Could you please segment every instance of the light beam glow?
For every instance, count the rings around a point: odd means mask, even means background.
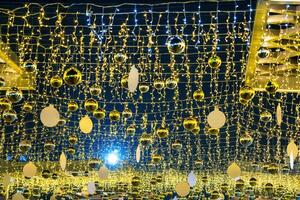
[[[108,154],[106,159],[108,164],[111,165],[116,165],[118,163],[119,159],[119,157],[116,151],[114,151]]]

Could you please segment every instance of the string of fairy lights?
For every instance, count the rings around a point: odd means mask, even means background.
[[[296,141],[299,136],[299,95],[272,91],[256,92],[244,82],[255,10],[254,2],[210,2],[192,1],[155,4],[127,4],[115,6],[101,6],[94,4],[74,4],[70,5],[29,3],[13,9],[0,8],[0,30],[1,42],[7,44],[18,55],[20,63],[25,73],[36,77],[35,90],[23,91],[13,88],[1,93],[0,106],[2,113],[1,124],[1,158],[10,162],[22,160],[36,162],[59,160],[61,153],[65,152],[69,160],[78,160],[89,161],[95,159],[105,163],[105,156],[109,151],[118,150],[122,159],[124,168],[129,166],[142,171],[166,171],[173,169],[186,171],[192,169],[205,169],[210,172],[226,170],[231,162],[236,162],[245,168],[253,164],[263,166],[270,165],[270,170],[288,166],[286,148],[292,138]],[[280,103],[284,118],[279,126],[275,118],[276,109]],[[131,74],[136,69],[138,73],[138,85],[131,91]],[[59,120],[52,126],[53,119],[47,119],[46,109],[51,114],[59,112]],[[141,160],[137,163],[136,156],[137,148],[141,148]],[[42,119],[43,111],[48,122]],[[87,124],[92,124],[91,129],[87,128]]]

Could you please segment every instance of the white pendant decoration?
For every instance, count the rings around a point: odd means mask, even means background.
[[[23,175],[26,177],[30,178],[36,175],[37,171],[37,167],[31,162],[27,163],[23,168]]]
[[[50,106],[44,108],[41,112],[40,115],[40,119],[44,126],[49,127],[55,127],[58,123],[60,119],[60,117],[59,113],[56,108],[52,105],[48,105]]]
[[[210,112],[208,116],[207,117],[207,121],[210,127],[212,128],[219,129],[223,127],[226,121],[226,117],[224,113],[220,111],[218,107],[216,106],[214,110],[215,111]]]
[[[241,170],[239,166],[235,163],[233,163],[228,167],[227,172],[227,173],[231,178],[236,179],[240,177],[241,175]]]
[[[92,132],[93,127],[93,123],[89,116],[86,116],[82,118],[81,119],[79,123],[79,127],[82,132],[86,134],[88,134]]]
[[[89,182],[87,188],[88,193],[91,195],[95,194],[96,190],[96,187],[94,182]]]
[[[12,200],[25,200],[25,197],[20,193],[19,192],[15,193],[12,197]]]
[[[294,157],[292,152],[290,155],[290,168],[293,169],[294,169]]]
[[[129,91],[133,93],[134,92],[136,91],[139,81],[139,73],[135,66],[132,66],[132,67],[129,73],[128,80],[128,87]]]
[[[280,104],[278,104],[276,110],[276,116],[277,124],[280,126],[282,122],[282,109]]]
[[[188,176],[188,185],[189,183],[190,187],[194,187],[196,184],[197,180],[196,173],[195,175],[194,171],[191,171]]]
[[[186,182],[180,182],[182,183],[178,183],[175,188],[176,193],[181,197],[183,197],[187,196],[190,192],[190,187],[188,183]]]
[[[292,154],[295,160],[296,156],[297,158],[298,152],[299,151],[297,146],[294,141],[295,140],[291,140],[287,147],[287,153],[289,157],[291,154]]]
[[[107,168],[104,166],[102,166],[99,170],[99,175],[100,179],[107,179],[108,177],[109,172]]]
[[[136,160],[138,164],[140,161],[141,156],[141,152],[140,145],[138,145],[136,151]]]
[[[60,156],[60,165],[63,172],[66,168],[67,160],[67,159],[66,155],[62,152]]]

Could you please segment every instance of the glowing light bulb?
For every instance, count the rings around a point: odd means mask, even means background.
[[[118,155],[116,151],[113,152],[107,155],[107,161],[109,165],[116,165],[118,163],[119,159]]]

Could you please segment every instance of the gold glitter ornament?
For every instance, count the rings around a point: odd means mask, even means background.
[[[208,61],[208,65],[212,68],[218,68],[220,67],[222,62],[220,57],[216,55],[214,55],[210,57]]]
[[[17,87],[13,87],[9,89],[6,92],[6,97],[13,103],[17,103],[21,101],[23,97],[23,94],[21,90],[20,91]]]
[[[183,38],[179,36],[173,36],[168,38],[166,43],[168,51],[170,52],[168,53],[175,54],[181,54],[185,49],[185,42]]]
[[[50,81],[50,85],[55,88],[58,88],[62,86],[63,82],[62,78],[60,76],[56,75],[52,77],[51,77]]]
[[[99,108],[93,112],[93,116],[98,120],[100,120],[104,119],[106,114],[104,109],[100,108]]]
[[[63,79],[66,84],[71,86],[75,86],[81,83],[82,81],[82,74],[78,69],[74,67],[69,67],[71,68],[66,69],[63,75]]]
[[[116,110],[114,110],[109,113],[109,117],[111,121],[119,121],[120,117],[120,113]]]
[[[85,110],[88,112],[93,112],[98,109],[98,102],[95,100],[91,98],[89,99],[87,99],[84,104]]]
[[[184,119],[183,124],[184,128],[189,131],[192,131],[198,124],[197,120],[193,117],[188,117]]]

